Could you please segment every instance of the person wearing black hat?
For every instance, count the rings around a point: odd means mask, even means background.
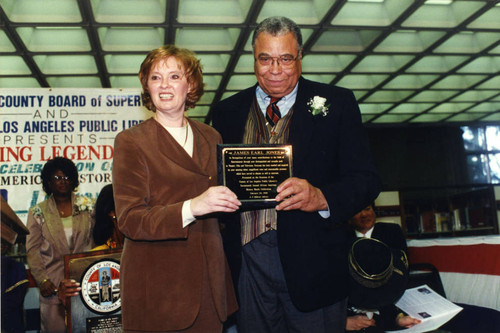
[[[386,244],[391,248],[395,248],[403,251],[407,253],[407,247],[406,240],[399,225],[394,223],[380,222],[376,223],[376,216],[373,205],[369,205],[355,215],[349,220],[349,224],[352,226],[353,234],[352,233],[353,238],[358,238],[362,237],[378,239]]]
[[[354,241],[349,256],[349,262],[351,277],[351,291],[349,297],[349,305],[346,326],[346,331],[382,332],[387,329],[394,329],[413,326],[419,323],[419,320],[403,314],[393,304],[404,292],[408,278],[407,244],[399,226],[393,223],[375,223],[376,218],[372,204],[350,219],[350,223],[353,228],[353,237]]]

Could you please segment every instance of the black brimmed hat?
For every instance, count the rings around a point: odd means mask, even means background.
[[[394,303],[401,297],[405,290],[408,280],[408,261],[405,252],[398,249],[391,249],[384,243],[376,239],[366,238],[360,238],[353,243],[349,255],[350,287],[349,304],[358,308],[365,309],[374,309]]]

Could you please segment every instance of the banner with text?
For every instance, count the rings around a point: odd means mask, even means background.
[[[61,156],[71,159],[78,168],[80,184],[77,193],[96,198],[103,186],[110,183],[113,161],[113,145],[116,134],[145,120],[154,114],[143,107],[139,89],[92,89],[70,88],[39,88],[23,89],[0,89],[0,174],[2,194],[24,223],[26,223],[27,212],[30,207],[46,198],[40,179],[41,170],[46,161],[56,156]]]

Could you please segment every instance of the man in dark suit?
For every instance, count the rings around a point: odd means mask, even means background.
[[[399,330],[403,328],[408,328],[420,323],[420,320],[411,317],[402,313],[393,304],[389,304],[380,308],[376,316],[372,317],[372,310],[368,314],[359,309],[351,306],[348,307],[348,315],[346,321],[346,331],[352,331],[380,333],[386,330]],[[394,223],[376,222],[376,215],[372,205],[368,205],[349,220],[349,223],[352,227],[352,239],[363,238],[371,238],[379,240],[386,244],[389,248],[404,251],[406,255],[408,251],[406,241],[400,226]]]
[[[232,268],[233,278],[237,283],[240,309],[238,316],[238,332],[343,332],[345,325],[345,314],[348,283],[347,257],[349,240],[347,220],[376,198],[380,189],[380,182],[370,154],[367,138],[361,122],[360,112],[352,92],[346,89],[307,80],[301,77],[302,39],[300,30],[294,22],[284,17],[273,17],[264,20],[255,29],[252,40],[257,84],[219,103],[213,110],[213,126],[221,133],[224,143],[263,144],[291,144],[293,149],[293,176],[277,186],[276,208],[247,211],[223,219],[226,254]]]
[[[353,229],[354,237],[360,237],[373,238],[381,241],[391,248],[399,249],[407,253],[407,244],[401,228],[398,224],[392,223],[386,223],[382,222],[376,223],[376,215],[372,205],[368,205],[349,220],[349,222]]]

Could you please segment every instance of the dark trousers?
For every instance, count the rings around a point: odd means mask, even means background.
[[[299,332],[310,333],[333,332],[344,332],[346,316],[346,299],[324,308],[309,312],[301,312],[293,305],[288,292],[278,252],[276,231],[270,231],[261,235],[243,247],[242,258],[242,265],[238,287],[240,299],[240,309],[238,313],[238,333],[276,333]]]

